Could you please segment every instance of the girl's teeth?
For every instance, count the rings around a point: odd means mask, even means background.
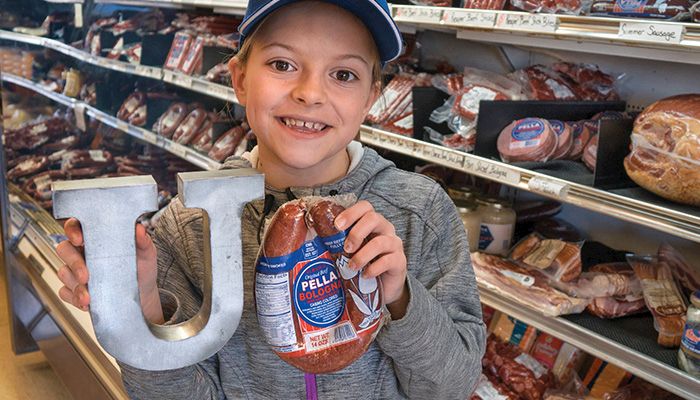
[[[325,128],[327,126],[321,123],[307,122],[299,120],[288,118],[284,118],[283,121],[287,126],[291,127],[295,126],[319,131]]]

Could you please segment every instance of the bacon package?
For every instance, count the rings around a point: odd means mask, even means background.
[[[380,280],[376,278],[364,279],[358,271],[347,268],[347,263],[351,255],[343,252],[346,232],[338,231],[334,225],[335,217],[355,201],[354,196],[336,196],[331,198],[309,197],[288,202],[282,205],[269,223],[256,264],[255,295],[257,317],[266,340],[276,354],[286,362],[307,373],[329,373],[341,370],[361,356],[373,341],[388,314],[385,310]]]

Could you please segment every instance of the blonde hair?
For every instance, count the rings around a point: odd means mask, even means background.
[[[253,44],[254,43],[259,32],[269,17],[269,14],[261,21],[258,24],[253,30],[245,39],[245,40],[236,53],[232,58],[236,60],[241,66],[245,66],[250,56]],[[381,89],[382,77],[382,65],[379,56],[379,52],[375,45],[375,51],[373,52],[375,56],[373,61],[372,70],[372,84],[381,86],[378,87]]]

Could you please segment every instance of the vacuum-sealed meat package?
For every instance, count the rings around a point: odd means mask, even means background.
[[[569,282],[579,277],[582,271],[581,248],[581,243],[573,243],[555,239],[548,239],[544,238],[538,234],[534,233],[521,240],[511,251],[510,258],[527,268],[538,270],[551,279],[556,281]]]
[[[635,120],[632,136],[631,152],[624,160],[624,167],[630,178],[644,188],[664,198],[686,204],[700,206],[700,93],[675,96],[660,100],[646,108]]]
[[[543,162],[551,159],[557,148],[558,144],[558,137],[555,131],[547,120],[536,118],[527,118],[514,121],[503,129],[499,135],[497,141],[497,146],[501,159],[505,162],[539,161]]]
[[[329,373],[343,369],[362,355],[373,341],[388,314],[385,310],[380,280],[376,278],[366,279],[358,271],[346,267],[350,256],[343,251],[346,232],[338,231],[334,224],[335,217],[355,201],[354,196],[337,196],[331,198],[309,197],[288,202],[281,206],[269,222],[256,264],[255,297],[258,320],[267,342],[281,359],[303,371],[311,373]]]

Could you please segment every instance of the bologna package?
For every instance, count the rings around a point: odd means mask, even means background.
[[[350,255],[342,251],[347,232],[338,231],[334,225],[335,217],[355,201],[354,196],[336,196],[331,198],[309,197],[288,202],[282,205],[273,217],[267,229],[256,264],[255,293],[257,318],[266,340],[280,358],[303,371],[311,373],[329,373],[343,369],[362,355],[374,339],[388,314],[385,310],[380,279],[364,279],[358,271],[346,268]]]

